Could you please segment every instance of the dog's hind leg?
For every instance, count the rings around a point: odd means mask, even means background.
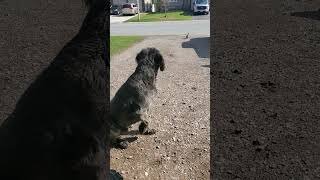
[[[145,135],[152,135],[156,133],[156,130],[154,129],[150,129],[148,126],[148,122],[144,119],[145,115],[137,113],[133,113],[129,116],[130,118],[131,120],[132,118],[132,123],[141,122],[139,126],[139,133]]]
[[[119,138],[117,138],[116,141],[116,147],[122,149],[127,149],[129,144],[130,143],[126,140]]]
[[[128,148],[129,142],[127,140],[121,139],[120,134],[121,130],[117,129],[112,126],[110,129],[110,141],[111,145],[115,147],[115,148],[126,149]]]
[[[114,142],[111,142],[112,146],[116,147],[114,148],[127,149],[129,144],[128,140],[127,140],[120,138],[120,136],[116,138],[112,141]]]

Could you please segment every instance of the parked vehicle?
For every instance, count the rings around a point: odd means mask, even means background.
[[[209,1],[207,0],[194,0],[192,4],[193,4],[192,7],[193,13],[196,14],[202,13],[207,14],[209,14]]]
[[[132,3],[125,3],[127,4],[123,4],[122,7],[122,14],[125,15],[134,15],[138,13],[138,9],[136,4]]]
[[[112,5],[110,8],[110,14],[113,15],[117,15],[121,14],[121,8],[117,5]]]

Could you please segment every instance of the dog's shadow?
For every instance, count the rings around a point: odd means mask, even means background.
[[[290,14],[292,16],[306,18],[316,20],[320,20],[320,12],[319,10],[317,11],[308,11],[298,12],[294,12]]]
[[[188,41],[183,42],[182,44],[182,48],[193,48],[197,54],[199,58],[209,58],[209,37],[201,37],[199,38],[192,38]]]

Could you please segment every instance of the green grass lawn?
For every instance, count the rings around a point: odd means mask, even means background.
[[[189,14],[182,11],[171,11],[166,13],[167,15],[167,17],[165,17],[165,13],[144,13],[140,14],[140,22],[144,22],[161,21],[170,21],[187,20],[192,20],[192,16]],[[139,22],[138,20],[138,16],[136,16],[126,21],[127,22]]]
[[[143,37],[139,36],[111,36],[110,39],[110,55],[112,56],[119,53],[124,50],[128,48],[134,44],[143,40]]]

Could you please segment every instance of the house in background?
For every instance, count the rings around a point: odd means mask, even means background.
[[[140,12],[150,12],[151,10],[152,4],[152,0],[139,0],[139,8]],[[129,3],[133,3],[137,4],[137,0],[111,0],[111,4],[114,5],[119,5],[120,7],[124,4]]]
[[[191,4],[193,0],[139,0],[139,6],[140,12],[151,12],[152,6],[152,4],[155,4],[156,8],[158,11],[162,11],[164,10],[164,6],[161,5],[164,3],[168,4],[167,5],[167,10],[181,10],[190,11],[191,9]],[[137,0],[111,0],[111,4],[121,6],[126,3],[133,3],[137,4]]]
[[[166,0],[167,2],[167,6],[168,10],[183,10],[188,11],[192,9],[190,9],[191,5],[191,1],[193,0]]]

